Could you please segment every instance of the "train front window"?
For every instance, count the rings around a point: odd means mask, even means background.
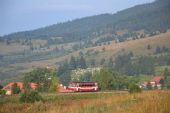
[[[69,84],[69,87],[75,87],[75,84]]]

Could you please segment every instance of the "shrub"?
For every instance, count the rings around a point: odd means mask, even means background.
[[[21,91],[19,87],[18,88],[17,83],[14,83],[12,87],[12,93],[15,94],[19,94]]]
[[[170,84],[168,84],[167,87],[167,89],[170,89]]]
[[[43,101],[43,98],[39,95],[37,91],[31,91],[27,93],[23,93],[20,98],[20,102],[33,103],[37,101]]]
[[[4,88],[2,87],[4,86],[0,85],[0,89]]]
[[[137,85],[135,83],[131,83],[130,85],[129,83],[128,90],[129,88],[129,93],[140,93],[141,92],[141,88]]]
[[[50,82],[49,88],[49,92],[56,92],[58,89],[59,84],[59,80],[55,77],[52,77],[51,84]]]
[[[2,96],[6,94],[6,91],[4,90],[0,90],[0,97],[2,94]]]
[[[101,89],[102,90],[106,90],[110,89],[112,84],[113,77],[112,73],[113,74],[110,70],[106,69],[101,69],[101,70],[94,73],[92,77],[92,81],[94,81],[98,82],[98,84]]]
[[[147,87],[148,90],[151,90],[152,88],[152,86],[150,82],[148,82]]]

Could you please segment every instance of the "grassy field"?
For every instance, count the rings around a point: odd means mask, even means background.
[[[43,102],[37,102],[33,104],[27,103],[20,103],[18,100],[19,96],[13,96],[2,98],[0,98],[0,113],[170,113],[170,91],[159,90],[155,90],[153,91],[145,91],[139,94],[134,95],[136,96],[135,100],[132,95],[126,92],[122,92],[100,93],[87,93],[65,94],[42,94],[43,97],[45,101]]]

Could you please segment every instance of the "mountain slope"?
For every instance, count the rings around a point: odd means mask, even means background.
[[[136,6],[119,12],[115,14],[104,14],[75,20],[63,23],[56,24],[42,28],[30,31],[21,32],[9,34],[1,38],[7,38],[20,39],[31,38],[39,38],[48,39],[52,37],[63,37],[62,39],[58,40],[56,40],[60,43],[71,42],[76,41],[81,39],[82,40],[94,38],[106,34],[112,34],[110,35],[116,37],[116,31],[119,30],[128,29],[129,34],[132,35],[133,32],[139,30],[144,29],[147,34],[157,31],[164,31],[170,28],[170,12],[169,14],[170,8],[170,1],[168,0],[156,0],[155,2]],[[123,38],[127,38],[129,37],[125,37]]]
[[[146,55],[154,55],[157,47],[158,46],[162,48],[163,47],[170,48],[170,31],[165,32],[167,33],[162,33],[158,35],[150,37],[148,37],[140,39],[132,40],[119,43],[115,43],[114,41],[109,45],[98,46],[94,47],[87,48],[76,51],[63,56],[54,58],[50,58],[46,60],[31,61],[19,63],[13,63],[9,64],[9,66],[4,65],[0,66],[0,75],[1,83],[5,83],[9,81],[17,81],[23,77],[24,73],[28,72],[33,69],[37,67],[44,67],[49,66],[54,67],[58,67],[60,63],[64,61],[69,60],[71,56],[79,56],[80,51],[84,53],[87,63],[90,63],[92,59],[96,59],[96,63],[99,63],[104,57],[108,62],[111,57],[114,59],[118,54],[133,52],[133,53],[136,57]],[[88,51],[94,53],[98,51],[98,55],[94,54],[87,55]],[[148,45],[150,45],[151,49],[147,50]],[[103,51],[103,48],[105,48],[105,51]]]
[[[80,50],[85,55],[85,59],[89,62],[94,58],[100,66],[99,62],[104,58],[108,61],[111,56],[114,59],[117,55],[123,52],[128,52],[132,51],[135,56],[148,55],[153,55],[157,46],[163,47],[170,48],[170,31],[166,31],[170,28],[170,0],[156,0],[155,2],[147,4],[141,5],[136,6],[119,12],[115,14],[104,14],[75,20],[63,23],[56,24],[35,30],[15,33],[11,34],[5,36],[0,38],[0,75],[1,81],[11,77],[15,75],[21,75],[24,73],[29,71],[34,68],[39,67],[45,67],[48,65],[55,67],[59,65],[62,61],[69,60],[71,56],[79,56]],[[115,43],[114,39],[126,39],[131,40],[119,43]],[[146,49],[149,44],[152,49]],[[101,38],[110,39],[106,41]],[[154,33],[158,34],[155,36],[153,36]],[[90,44],[84,43],[89,41]],[[141,36],[141,34],[146,36]],[[9,51],[12,47],[13,49]],[[3,51],[5,51],[3,55]]]
[[[124,52],[128,52],[132,51],[133,52],[135,56],[147,55],[154,54],[157,46],[163,47],[164,46],[168,48],[170,48],[170,31],[166,32],[168,33],[164,33],[154,36],[140,39],[127,41],[119,43],[115,43],[114,41],[109,45],[98,46],[94,47],[87,48],[76,51],[67,55],[51,59],[46,60],[36,61],[25,63],[20,63],[12,65],[13,66],[20,66],[26,69],[28,69],[34,67],[45,67],[48,65],[54,66],[55,67],[58,63],[67,59],[68,60],[69,60],[71,56],[79,56],[79,53],[80,51],[84,53],[84,54],[88,51],[99,51],[96,58],[96,55],[87,55],[85,56],[86,60],[88,60],[92,58],[94,58],[99,61],[100,60],[103,58],[108,59],[111,57],[115,58],[117,55],[121,53],[124,48]],[[151,47],[150,51],[149,49],[148,51],[147,47],[149,44]],[[104,47],[105,49],[105,51],[103,53],[102,50]]]

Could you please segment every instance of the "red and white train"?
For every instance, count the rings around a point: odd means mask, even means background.
[[[98,91],[99,87],[98,89],[98,85],[97,82],[69,82],[68,86],[68,90],[75,92],[87,92],[94,91]]]

